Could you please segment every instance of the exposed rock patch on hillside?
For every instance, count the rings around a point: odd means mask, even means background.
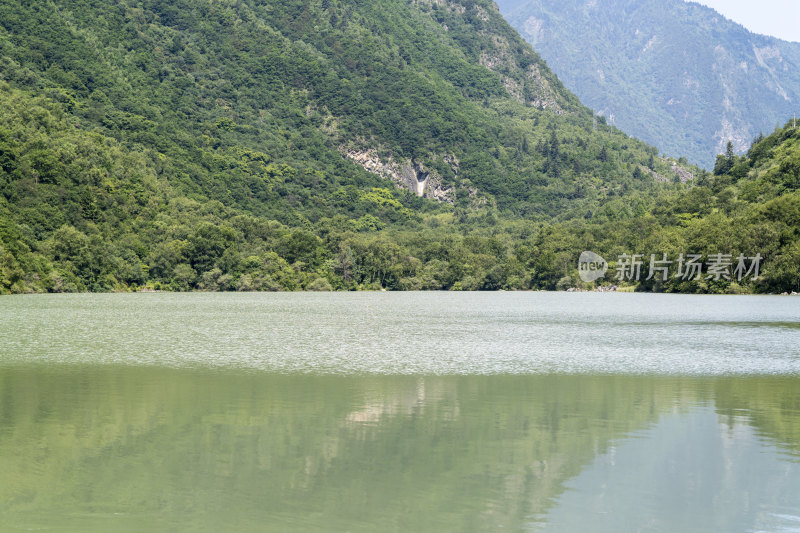
[[[406,188],[421,197],[434,199],[441,202],[454,203],[455,199],[455,188],[443,186],[442,179],[435,171],[428,169],[420,162],[409,159],[399,162],[390,157],[383,161],[375,149],[364,149],[340,147],[342,154],[368,171],[391,180],[399,187]],[[454,174],[458,174],[458,160],[453,156],[446,156],[442,158],[453,168]]]

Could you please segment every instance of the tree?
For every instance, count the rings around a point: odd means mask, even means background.
[[[717,155],[716,161],[713,173],[716,175],[724,175],[729,174],[736,161],[736,157],[732,142],[728,140],[725,155]]]
[[[191,266],[199,272],[204,272],[213,268],[215,263],[230,246],[234,245],[237,240],[237,233],[231,228],[224,225],[219,225],[208,222],[203,222],[199,224],[197,229],[189,239],[187,254],[190,260]]]
[[[735,154],[733,146],[732,141],[728,141],[726,147],[726,152],[725,156],[728,161],[733,162],[735,158]]]
[[[554,178],[560,177],[560,144],[554,128],[551,132],[548,154],[548,160],[546,164],[546,169],[549,175]]]

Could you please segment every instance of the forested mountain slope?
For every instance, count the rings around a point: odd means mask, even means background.
[[[320,216],[309,205],[323,203],[343,184],[365,184],[364,172],[342,162],[342,152],[364,162],[415,189],[427,171],[433,175],[424,192],[466,207],[476,195],[525,216],[556,216],[575,206],[571,200],[608,183],[638,187],[631,179],[635,165],[649,162],[650,149],[615,132],[593,134],[590,112],[567,92],[540,59],[503,20],[491,2],[313,2],[303,1],[222,3],[201,0],[100,3],[78,1],[7,3],[0,7],[2,77],[18,87],[46,91],[63,101],[83,126],[116,138],[127,145],[150,147],[167,156],[165,170],[186,194],[204,196],[291,223]],[[305,182],[319,182],[323,186],[270,196],[261,180],[242,171],[240,148],[261,152],[272,162],[292,165]],[[542,146],[553,139],[562,143],[556,159]],[[608,200],[607,195],[591,195],[591,210]],[[605,145],[608,165],[596,160]]]
[[[715,155],[723,152],[728,141],[732,141],[737,152],[743,152],[760,132],[768,132],[800,110],[800,44],[754,34],[711,9],[696,3],[678,0],[497,0],[503,12],[520,32],[536,49],[565,83],[585,104],[602,113],[621,129],[656,146],[666,154],[687,156],[691,161],[711,168]]]
[[[91,2],[87,0],[37,1],[0,4],[0,292],[121,290],[143,286],[176,290],[421,289],[521,289],[569,287],[580,248],[592,233],[607,231],[622,245],[624,227],[640,236],[643,221],[686,200],[701,172],[657,155],[657,151],[598,120],[569,93],[535,53],[504,21],[489,1],[214,1],[208,0]],[[679,290],[727,290],[727,285],[689,285]],[[741,290],[775,290],[776,284],[748,285]]]

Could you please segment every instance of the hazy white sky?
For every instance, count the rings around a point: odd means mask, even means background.
[[[713,8],[722,14],[746,27],[753,32],[778,37],[786,40],[800,42],[800,0],[694,0],[700,3]]]

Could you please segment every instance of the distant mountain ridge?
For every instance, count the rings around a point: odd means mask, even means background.
[[[497,0],[502,13],[534,47],[569,89],[575,92],[584,104],[603,114],[619,128],[656,146],[669,155],[686,156],[695,162],[711,168],[715,155],[723,152],[728,141],[741,153],[761,131],[767,133],[800,110],[800,44],[752,33],[707,6],[678,0]]]

